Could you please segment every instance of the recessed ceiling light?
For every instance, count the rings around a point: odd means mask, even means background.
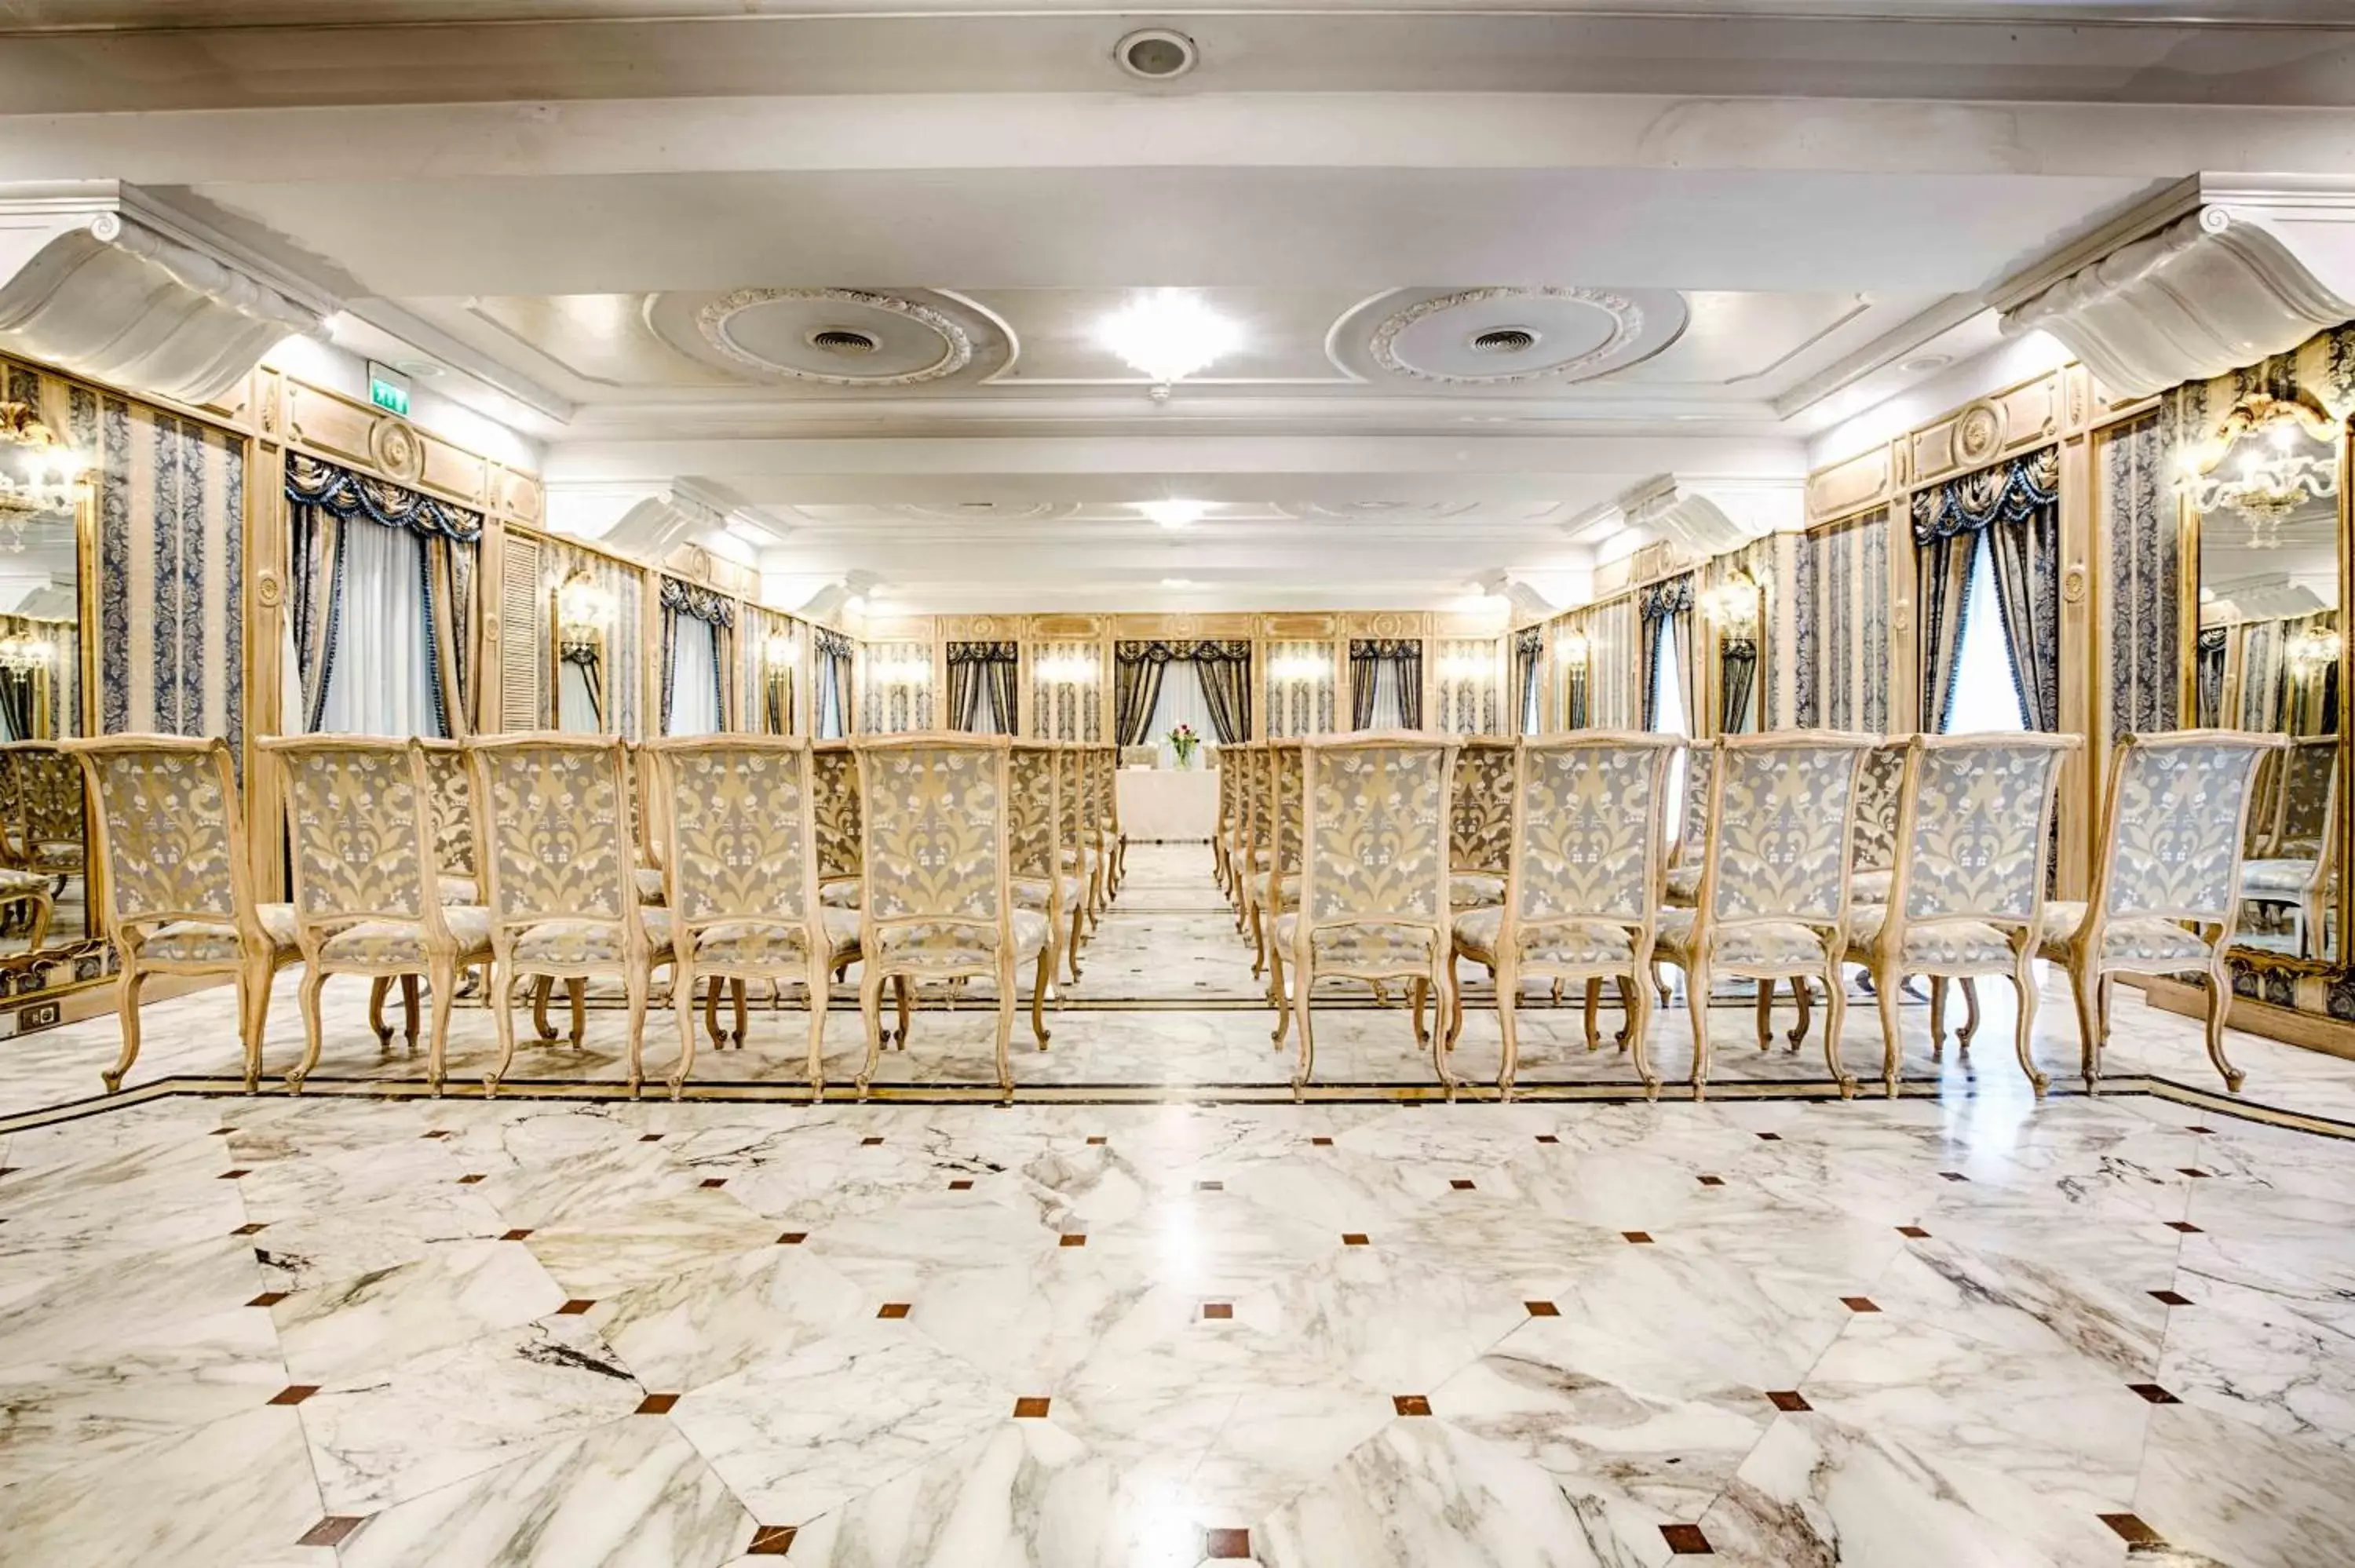
[[[1185,527],[1201,519],[1209,510],[1207,503],[1197,501],[1179,499],[1165,499],[1135,503],[1144,515],[1166,529],[1176,530]]]
[[[1903,361],[1899,367],[1903,372],[1913,374],[1924,373],[1943,368],[1952,363],[1952,356],[1945,354],[1927,354]]]
[[[1163,28],[1146,28],[1124,36],[1114,47],[1114,58],[1124,71],[1143,80],[1166,81],[1186,75],[1199,63],[1199,48],[1193,40],[1184,34]]]

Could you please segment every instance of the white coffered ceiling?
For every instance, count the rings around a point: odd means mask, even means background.
[[[1505,576],[1572,593],[1607,541],[1583,520],[1658,475],[1794,494],[1811,436],[1995,344],[1984,298],[2010,275],[2200,168],[2325,176],[2355,164],[2355,19],[2335,0],[1619,0],[1519,7],[1255,5],[1140,16],[1061,6],[1013,15],[963,5],[677,0],[23,0],[0,6],[0,182],[133,181],[192,224],[343,301],[336,342],[430,373],[429,385],[540,442],[559,514],[595,528],[674,485],[741,518],[734,540],[789,586],[870,573],[906,609],[1453,603]],[[1243,344],[1157,405],[1092,330],[1139,289],[1179,287],[1242,326]],[[1146,20],[1190,34],[1202,64],[1177,83],[1139,83],[1114,67],[1113,43]],[[1173,534],[1134,505],[1174,496],[1211,503],[1202,522]],[[1520,350],[1476,351],[1497,332],[1528,334]]]

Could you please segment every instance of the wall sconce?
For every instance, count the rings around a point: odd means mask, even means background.
[[[1558,661],[1566,665],[1575,666],[1582,670],[1588,664],[1591,652],[1591,642],[1585,634],[1573,630],[1565,633],[1556,641],[1556,652]]]
[[[2343,645],[2341,635],[2335,631],[2318,630],[2306,633],[2291,646],[2288,655],[2291,661],[2306,670],[2309,678],[2319,674],[2322,669],[2336,663],[2341,655]],[[5,662],[6,645],[0,642],[0,662]]]
[[[1753,636],[1758,623],[1760,587],[1746,572],[1737,574],[1708,594],[1708,606],[1710,616],[1730,636],[1742,637]]]
[[[1491,660],[1479,654],[1459,652],[1444,655],[1439,662],[1439,675],[1444,682],[1453,683],[1479,681],[1491,673]]]
[[[1035,673],[1038,679],[1051,684],[1092,685],[1097,681],[1097,667],[1095,660],[1084,652],[1046,653],[1038,659]]]
[[[49,667],[53,655],[50,644],[27,634],[19,633],[0,640],[0,671],[19,677],[28,676]]]
[[[894,687],[919,687],[928,683],[931,677],[931,665],[929,661],[915,659],[880,661],[875,672],[876,679],[884,685]]]
[[[1318,682],[1328,673],[1328,666],[1326,662],[1312,655],[1292,654],[1280,656],[1271,661],[1269,671],[1271,677],[1281,683]]]
[[[561,655],[575,660],[602,654],[603,632],[613,615],[612,597],[585,574],[575,574],[564,583],[558,592],[559,644]]]
[[[774,633],[766,638],[763,645],[764,663],[773,676],[791,671],[798,662],[798,640],[790,633]]]

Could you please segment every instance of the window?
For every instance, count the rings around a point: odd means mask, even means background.
[[[2021,732],[2029,727],[2013,660],[2004,636],[1992,566],[1993,555],[1983,535],[1977,539],[1963,606],[1963,626],[1954,691],[1943,728],[1949,733]]]
[[[1672,629],[1663,624],[1656,641],[1655,667],[1653,673],[1655,697],[1653,730],[1657,733],[1690,736],[1689,721],[1685,710],[1681,668]],[[1667,821],[1670,844],[1674,844],[1685,818],[1686,754],[1679,749],[1670,766],[1667,788]]]

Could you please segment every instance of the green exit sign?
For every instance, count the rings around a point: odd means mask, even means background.
[[[410,411],[410,386],[406,375],[372,361],[368,364],[369,401],[375,406],[400,417],[407,417]]]

